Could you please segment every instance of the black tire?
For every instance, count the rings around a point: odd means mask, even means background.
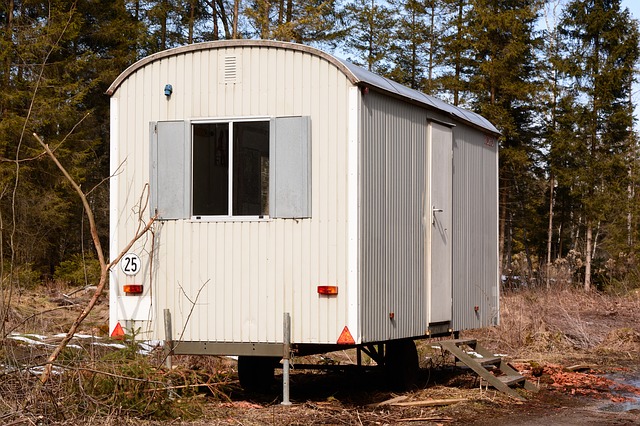
[[[240,384],[246,391],[263,393],[268,392],[274,383],[274,370],[279,360],[278,358],[269,357],[247,356],[238,356],[238,373]]]
[[[415,344],[412,340],[398,340],[386,343],[385,358],[385,366],[388,384],[395,390],[408,390],[416,386],[419,369],[419,360],[417,350]]]

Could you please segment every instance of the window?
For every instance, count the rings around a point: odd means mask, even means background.
[[[269,209],[269,121],[251,121],[244,122],[193,124],[193,207],[192,211],[194,216],[222,215],[245,216],[268,216]]]
[[[219,122],[163,121],[150,123],[151,146],[150,183],[152,212],[162,220],[171,220],[213,217],[237,217],[306,218],[311,216],[311,149],[309,117],[283,117],[267,120],[262,119]]]

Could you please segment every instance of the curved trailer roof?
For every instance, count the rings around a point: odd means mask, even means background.
[[[185,53],[210,49],[241,47],[265,47],[278,48],[301,51],[321,57],[338,67],[354,85],[373,87],[396,97],[402,98],[449,115],[491,133],[500,134],[499,130],[481,115],[459,107],[451,105],[435,97],[407,87],[371,72],[342,59],[338,58],[320,50],[309,46],[293,43],[264,40],[224,40],[218,41],[198,43],[171,49],[156,53],[140,60],[133,64],[120,74],[107,90],[107,95],[113,95],[123,81],[140,68],[160,59]]]

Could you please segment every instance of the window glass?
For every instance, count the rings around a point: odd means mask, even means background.
[[[234,123],[233,144],[233,215],[268,215],[269,181],[269,122],[245,122],[243,123]]]
[[[269,121],[252,121],[244,122],[193,124],[193,216],[206,216],[211,215],[258,216],[269,215]],[[229,199],[231,190],[231,214]],[[231,188],[228,179],[232,176]]]
[[[228,215],[229,159],[229,123],[210,123],[208,124],[198,124],[193,126],[193,215]]]

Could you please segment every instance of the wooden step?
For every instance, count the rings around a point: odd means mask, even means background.
[[[525,377],[521,375],[505,375],[501,376],[497,376],[497,379],[508,386],[521,383],[525,381]]]
[[[491,365],[495,366],[499,365],[503,358],[494,356],[493,357],[475,358],[472,357],[473,360],[479,364],[483,366],[487,366]],[[467,364],[463,362],[460,361],[455,364],[460,367],[467,367]]]
[[[511,366],[500,357],[493,354],[485,348],[478,344],[475,339],[458,339],[454,340],[442,341],[436,343],[437,345],[451,353],[458,361],[457,365],[465,365],[481,377],[481,379],[498,390],[515,398],[521,400],[525,399],[511,388],[512,385],[522,384],[526,390],[537,391],[537,387],[526,380],[524,376],[520,375],[518,371]],[[460,346],[469,346],[476,354],[469,354]],[[495,376],[489,369],[496,371],[497,368],[503,374],[500,376]],[[483,357],[478,359],[472,355],[477,354]]]
[[[456,346],[462,346],[467,345],[465,346],[475,347],[477,343],[477,339],[451,339],[453,340],[449,340],[440,342],[435,342],[434,346],[435,345],[443,347],[442,343],[443,344],[452,344]]]

